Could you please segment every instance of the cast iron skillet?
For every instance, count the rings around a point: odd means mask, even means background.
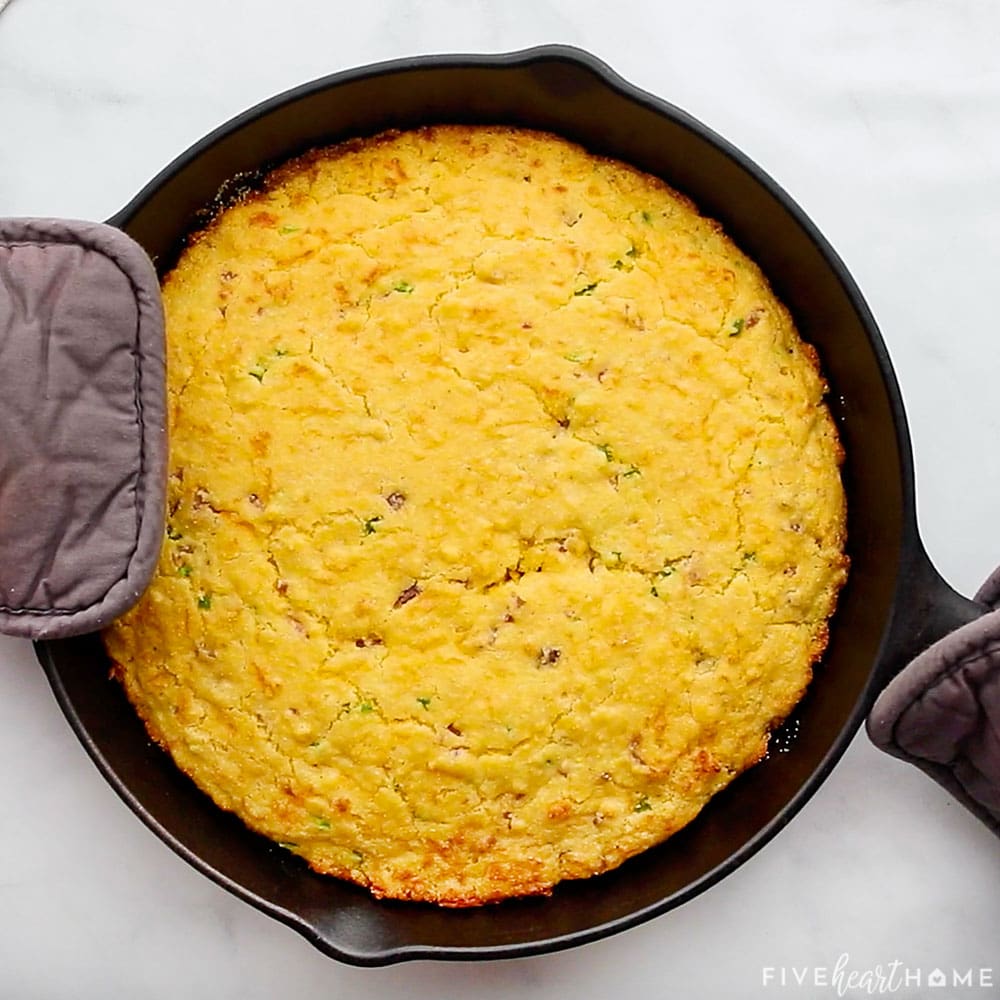
[[[331,956],[364,966],[417,958],[471,959],[508,957],[551,951],[609,935],[675,907],[731,872],[788,823],[828,774],[854,734],[878,691],[915,653],[984,610],[952,591],[932,568],[917,535],[909,438],[897,383],[875,322],[840,259],[793,201],[745,156],[682,111],[629,85],[598,60],[577,50],[553,46],[502,55],[413,58],[335,74],[267,101],[226,124],[180,156],[111,221],[140,242],[162,270],[170,265],[186,232],[226,183],[310,147],[389,128],[439,122],[510,123],[550,130],[661,177],[689,196],[759,263],[821,357],[847,456],[844,473],[849,506],[850,577],[831,625],[829,648],[808,695],[775,742],[780,748],[714,799],[695,822],[668,841],[602,876],[558,886],[552,896],[463,911],[375,900],[364,890],[310,872],[300,860],[253,833],[214,805],[153,745],[109,674],[107,658],[96,635],[41,644],[36,648],[60,705],[101,772],[143,821],[182,857],[227,889],[294,928]]]

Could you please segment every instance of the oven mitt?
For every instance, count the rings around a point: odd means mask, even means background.
[[[993,831],[1000,836],[1000,609],[1000,569],[996,570],[974,598],[992,610],[979,619],[956,630],[920,654],[890,682],[875,703],[867,722],[868,734],[877,747],[915,765],[937,781]]]
[[[55,639],[100,629],[138,600],[153,574],[163,535],[166,464],[165,381],[163,321],[157,277],[143,250],[120,230],[94,223],[39,219],[0,219],[0,632],[33,639]]]

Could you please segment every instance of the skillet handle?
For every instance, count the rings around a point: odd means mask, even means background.
[[[875,676],[884,688],[873,704],[865,725],[874,746],[919,768],[941,786],[1000,837],[1000,753],[995,734],[1000,688],[1000,614],[995,610],[1000,596],[1000,571],[995,572],[972,601],[959,595],[943,581],[918,543],[906,569],[903,597],[911,596],[890,627],[888,653]]]
[[[916,539],[906,559],[900,577],[899,598],[885,647],[877,669],[878,687],[882,688],[918,655],[942,638],[992,610],[990,606],[965,597],[953,589],[938,573],[920,541]]]

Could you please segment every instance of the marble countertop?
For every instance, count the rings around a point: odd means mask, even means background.
[[[391,57],[423,53],[507,50],[558,41],[587,48],[635,83],[681,106],[743,149],[792,194],[844,257],[880,324],[902,386],[914,441],[920,525],[928,551],[951,584],[970,594],[1000,560],[1000,528],[992,520],[1000,495],[999,414],[992,391],[1000,375],[1000,325],[995,308],[1000,242],[1000,7],[990,0],[847,0],[819,5],[785,0],[719,0],[693,5],[643,0],[620,6],[594,0],[386,0],[371,4],[198,0],[149,5],[125,0],[13,0],[0,16],[0,215],[110,216],[170,159],[211,128],[265,97],[329,72]],[[420,962],[378,970],[339,964],[188,867],[139,823],[98,775],[66,725],[26,642],[0,640],[0,998],[187,998],[504,997],[836,997],[830,977],[839,961],[860,972],[894,964],[912,974],[882,991],[903,997],[983,997],[1000,995],[1000,844],[920,773],[873,750],[862,733],[806,808],[766,848],[715,887],[678,909],[605,941],[549,956],[480,964]],[[940,990],[926,982],[935,967],[961,979]]]

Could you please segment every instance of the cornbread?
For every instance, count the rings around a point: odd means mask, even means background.
[[[375,895],[461,906],[550,891],[556,882],[606,871],[691,822],[710,797],[765,754],[769,733],[804,694],[847,570],[841,452],[814,351],[802,341],[758,268],[709,220],[663,182],[547,134],[507,128],[447,126],[349,142],[287,163],[194,238],[162,286],[167,316],[171,445],[168,526],[156,578],[140,603],[104,635],[116,671],[152,736],[215,802],[324,872],[368,886]]]

